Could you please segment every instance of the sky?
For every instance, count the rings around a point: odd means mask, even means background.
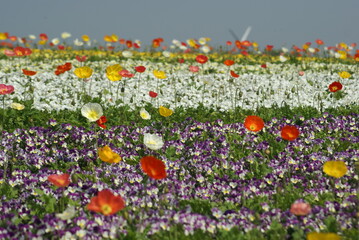
[[[102,42],[104,35],[116,34],[121,38],[133,40],[138,39],[145,45],[149,45],[154,38],[162,37],[168,46],[174,38],[181,41],[191,38],[210,37],[212,40],[209,45],[225,45],[227,40],[235,41],[234,37],[230,33],[230,28],[240,39],[248,27],[251,26],[251,31],[247,40],[258,42],[261,47],[273,44],[275,48],[290,47],[294,44],[301,45],[307,42],[313,42],[320,37],[328,46],[342,42],[349,43],[359,43],[358,15],[359,5],[359,0],[250,0],[246,1],[240,0],[130,0],[126,1],[120,0],[1,0],[0,15],[0,32],[8,32],[12,35],[23,37],[32,34],[37,36],[41,33],[46,33],[50,39],[61,36],[62,31],[72,33],[71,41],[85,34]]]

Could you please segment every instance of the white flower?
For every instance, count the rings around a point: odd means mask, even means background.
[[[147,120],[151,119],[151,115],[143,108],[141,108],[140,113],[141,118]]]
[[[144,135],[144,144],[149,148],[153,150],[157,150],[161,148],[164,144],[162,137],[156,136],[158,135],[152,134],[147,133],[145,134]]]
[[[198,41],[201,45],[205,45],[207,43],[207,39],[203,37],[201,37]]]
[[[97,103],[88,103],[84,105],[81,110],[81,114],[85,117],[91,122],[94,122],[101,118],[102,114],[103,116],[103,111],[101,105]]]
[[[29,38],[33,40],[37,39],[36,38],[36,36],[31,34],[30,36],[29,34]]]
[[[77,46],[83,46],[84,43],[78,39],[76,38],[74,41],[74,45]]]
[[[56,214],[57,217],[63,220],[67,220],[72,219],[75,215],[76,213],[75,208],[74,206],[70,206],[62,213],[60,213]]]
[[[71,37],[71,34],[67,32],[63,32],[61,35],[62,38],[65,39]]]
[[[281,55],[280,57],[279,55],[279,60],[282,62],[284,62],[288,60],[287,58]]]
[[[209,53],[210,51],[210,47],[207,45],[206,45],[201,48],[201,49],[203,53]]]
[[[282,51],[283,53],[287,53],[289,51],[288,48],[282,47]]]
[[[133,56],[133,53],[130,51],[126,51],[128,50],[122,52],[122,56],[128,58]]]
[[[172,54],[168,51],[163,51],[162,53],[164,57],[170,57],[171,55]]]
[[[53,40],[51,41],[54,45],[58,45],[60,42],[61,41],[57,38],[53,38],[55,39],[51,39]]]

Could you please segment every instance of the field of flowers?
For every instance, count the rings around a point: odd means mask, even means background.
[[[35,36],[20,38],[0,32],[0,93],[1,97],[0,172],[0,239],[230,239],[356,239],[358,234],[359,112],[359,52],[354,44],[341,43],[335,46],[327,46],[320,40],[298,47],[275,49],[270,44],[261,49],[256,42],[227,42],[225,46],[213,48],[207,38],[182,42],[174,40],[168,45],[160,38],[154,40],[150,46],[144,47],[140,42],[120,39],[115,35],[105,36],[106,46],[97,45],[86,35],[72,44],[66,43],[67,35],[49,41],[47,34],[40,34],[38,42]]]

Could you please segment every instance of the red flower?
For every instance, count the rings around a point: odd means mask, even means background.
[[[141,167],[144,173],[145,172],[151,178],[159,180],[164,178],[167,176],[165,168],[165,164],[160,160],[152,156],[144,156],[140,161]]]
[[[87,60],[87,56],[85,55],[83,56],[76,56],[76,60],[80,62],[85,62]]]
[[[266,64],[262,64],[261,67],[263,68],[267,68],[267,65]]]
[[[178,58],[178,63],[184,63],[186,61],[182,58],[180,58],[179,60]]]
[[[125,202],[121,196],[115,196],[110,190],[106,189],[101,191],[100,191],[97,196],[91,198],[90,202],[87,206],[88,210],[96,212],[101,213],[106,216],[112,215],[123,209],[125,206]]]
[[[260,131],[264,126],[264,122],[263,119],[257,116],[247,116],[245,120],[244,125],[245,126],[247,130],[251,131],[256,132]]]
[[[19,46],[15,48],[14,51],[15,55],[18,56],[25,56],[26,53],[25,50],[26,52],[25,48]]]
[[[230,73],[232,77],[237,78],[239,77],[239,75],[235,73],[235,72],[231,70]]]
[[[273,45],[267,45],[266,47],[266,51],[272,51],[273,47]]]
[[[316,42],[318,45],[323,45],[324,43],[321,39],[317,39]]]
[[[48,36],[44,33],[41,33],[39,36],[40,39],[44,41],[47,41],[48,40]]]
[[[295,140],[299,135],[300,133],[297,127],[295,126],[291,126],[287,125],[283,127],[281,131],[281,137],[286,140],[291,141]]]
[[[135,76],[136,75],[132,73],[125,69],[122,70],[118,73],[123,77],[131,78]]]
[[[63,45],[59,45],[57,46],[59,50],[64,50],[65,48],[65,46]]]
[[[67,71],[71,70],[72,66],[72,64],[68,62],[63,65],[59,65],[56,70],[55,73],[57,75],[59,75]]]
[[[37,72],[36,71],[32,71],[24,69],[22,69],[24,75],[29,76],[34,76]]]
[[[226,45],[229,46],[233,45],[232,44],[232,42],[230,41],[226,41]]]
[[[196,57],[196,61],[201,64],[203,64],[207,62],[208,61],[208,57],[204,55],[199,55]]]
[[[137,66],[136,68],[135,66],[135,71],[139,73],[141,73],[145,72],[146,68],[147,67],[141,66]]]
[[[55,186],[60,187],[65,187],[69,185],[70,183],[70,175],[65,173],[66,174],[55,174],[48,176],[48,181],[49,181],[55,185]]]
[[[342,85],[340,82],[334,82],[330,84],[329,87],[329,91],[332,92],[336,92],[342,89],[343,86]]]
[[[14,87],[11,85],[0,84],[0,95],[5,95],[10,94],[14,91]]]
[[[224,63],[226,66],[230,66],[234,64],[235,62],[232,60],[230,60],[228,59],[224,61]]]
[[[163,39],[161,38],[155,38],[157,39],[153,39],[152,44],[153,47],[156,48],[160,47],[160,46],[163,41]]]
[[[127,48],[132,48],[132,47],[133,44],[131,40],[127,40],[126,43]]]
[[[156,98],[158,95],[156,92],[150,91],[149,92],[149,96],[153,98]]]
[[[99,125],[98,126],[104,129],[108,128],[103,124],[107,122],[107,118],[105,116],[101,116],[99,120],[98,120],[95,122]]]

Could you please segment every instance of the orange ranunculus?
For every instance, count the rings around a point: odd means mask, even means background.
[[[287,125],[283,127],[281,131],[281,137],[286,140],[291,141],[295,140],[299,135],[300,133],[297,127],[295,126],[291,126]]]
[[[144,156],[140,161],[141,167],[144,173],[145,172],[151,178],[159,180],[164,178],[167,176],[165,168],[165,164],[160,160],[152,156]]]
[[[347,173],[347,168],[345,162],[341,161],[328,161],[324,163],[323,167],[323,171],[330,176],[337,178],[339,178],[343,176]]]
[[[228,59],[224,61],[224,63],[226,66],[230,66],[234,64],[235,62],[232,60]]]
[[[199,55],[196,57],[196,61],[201,64],[203,64],[207,62],[208,61],[208,57],[204,55]]]
[[[342,89],[343,87],[341,83],[336,81],[336,82],[331,83],[328,88],[329,88],[329,91],[332,92],[336,92]]]
[[[112,151],[112,149],[108,146],[107,145],[102,148],[99,148],[98,151],[99,158],[103,161],[109,163],[119,163],[121,161],[121,157],[116,153]]]
[[[231,76],[235,78],[238,78],[239,76],[239,75],[235,73],[235,72],[231,70],[230,73]]]
[[[106,69],[106,74],[107,78],[111,81],[118,81],[122,79],[122,76],[118,73],[122,70],[122,66],[120,64],[116,64],[114,65],[108,66]]]
[[[32,76],[36,75],[37,72],[36,71],[32,71],[24,69],[22,69],[24,75],[28,76]]]
[[[104,129],[108,128],[106,127],[108,126],[104,125],[107,121],[107,120],[106,116],[101,116],[99,120],[98,120],[95,122],[99,125],[98,126]]]
[[[247,130],[255,132],[257,132],[264,128],[264,123],[263,119],[257,116],[247,116],[245,120],[244,125],[245,126]]]
[[[84,79],[87,78],[91,77],[91,76],[93,72],[93,71],[90,67],[86,66],[82,67],[80,67],[75,69],[74,72],[77,77],[80,78]]]
[[[110,190],[106,189],[101,191],[100,191],[97,196],[91,198],[90,202],[87,206],[88,210],[96,212],[101,213],[106,216],[112,215],[123,209],[125,206],[125,202],[121,196],[115,196]]]
[[[70,175],[65,173],[66,174],[55,174],[48,176],[48,181],[49,181],[55,185],[55,186],[60,187],[65,187],[69,185],[70,183]]]

